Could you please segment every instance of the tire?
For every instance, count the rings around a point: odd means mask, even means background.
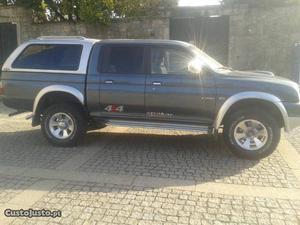
[[[225,142],[232,152],[232,153],[241,158],[245,159],[256,160],[264,158],[270,155],[274,152],[278,145],[281,137],[281,129],[278,123],[274,117],[265,111],[261,110],[245,109],[232,114],[225,122],[223,135]]]
[[[41,125],[41,129],[44,136],[51,145],[62,147],[69,147],[77,145],[83,138],[86,133],[87,127],[87,121],[81,109],[75,105],[69,104],[58,104],[48,107],[43,113]],[[63,121],[61,123],[56,121]]]

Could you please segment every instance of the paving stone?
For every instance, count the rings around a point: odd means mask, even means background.
[[[64,221],[64,224],[78,224],[81,222],[87,221],[93,224],[100,224],[104,223],[113,224],[208,224],[289,224],[297,225],[299,221],[300,211],[300,206],[299,201],[275,199],[256,197],[250,197],[205,193],[198,192],[193,193],[197,207],[187,207],[183,209],[174,200],[173,208],[163,208],[159,205],[154,204],[158,201],[156,197],[163,193],[167,194],[168,198],[173,199],[179,199],[183,196],[189,197],[192,193],[188,191],[180,191],[172,189],[163,189],[143,188],[136,192],[136,186],[99,185],[95,183],[71,182],[63,181],[34,205],[33,208],[41,208],[54,209],[54,203],[48,202],[48,198],[57,199],[60,203],[62,199],[75,199],[69,203],[73,208],[77,207],[80,211],[74,211],[66,216],[63,209],[63,219],[52,219],[34,218],[30,219],[30,224],[41,224],[40,221],[49,221],[55,223],[59,221]],[[134,203],[128,203],[134,207],[129,208],[121,207],[114,207],[114,205],[121,204],[116,202],[111,204],[109,209],[105,210],[97,205],[97,202],[111,202],[112,199],[116,200],[120,200],[129,196],[144,196],[144,202],[149,193],[156,198],[146,199],[152,203],[145,206],[139,206]],[[75,200],[79,198],[82,191],[91,204],[87,207],[81,208]],[[77,191],[66,195],[60,193],[65,193],[66,190],[72,190],[75,184]],[[94,191],[83,191],[85,187],[94,187]],[[213,207],[202,203],[209,203],[214,202],[219,203]],[[18,220],[19,224],[28,224],[26,220]],[[232,210],[233,206],[238,206],[243,210]],[[272,209],[267,214],[261,209]],[[291,206],[288,210],[282,207],[285,205]],[[230,215],[222,209],[229,209]],[[280,212],[272,212],[272,210]],[[272,207],[270,203],[274,204]],[[207,207],[200,207],[203,205]],[[109,190],[115,190],[110,192]]]
[[[25,190],[39,179],[37,178],[26,177],[16,176],[12,176],[0,174],[0,204],[8,203],[8,202],[12,199],[18,194]]]
[[[135,129],[130,129],[122,134],[111,134],[114,136],[113,141],[107,145],[92,158],[81,166],[78,171],[107,173],[112,174],[116,174],[144,176],[169,178],[189,180],[195,180],[200,183],[203,182],[212,182],[258,186],[285,188],[300,188],[299,182],[286,163],[282,158],[278,152],[265,159],[258,161],[241,160],[230,154],[222,142],[213,140],[212,138],[206,135],[196,135],[179,132],[165,132],[153,130]]]

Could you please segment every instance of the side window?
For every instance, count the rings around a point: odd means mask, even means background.
[[[28,46],[17,58],[12,65],[13,68],[26,69],[33,69],[56,70],[67,70],[74,71],[78,70],[80,62],[82,50],[82,45],[76,45],[54,44],[34,44]]]
[[[152,48],[151,51],[151,73],[154,74],[189,74],[188,67],[189,62],[193,59],[193,57],[190,53],[176,49],[160,48]]]
[[[123,74],[140,74],[144,72],[144,49],[143,47],[133,46],[112,46],[108,47],[109,46],[105,47],[102,56],[103,57],[101,71],[102,73]]]

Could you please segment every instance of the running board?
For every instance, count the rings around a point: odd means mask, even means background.
[[[134,121],[114,120],[109,120],[105,125],[122,127],[143,128],[154,129],[171,130],[190,131],[196,132],[200,132],[211,133],[211,129],[207,126],[188,125],[184,124],[163,123],[153,122],[144,122]]]

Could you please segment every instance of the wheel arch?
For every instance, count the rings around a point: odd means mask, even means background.
[[[262,92],[243,92],[232,96],[225,101],[219,110],[215,119],[213,127],[217,131],[231,113],[233,111],[238,108],[245,106],[250,106],[268,109],[270,109],[272,114],[280,119],[280,125],[287,131],[289,130],[288,115],[286,110],[284,106],[279,98],[271,94]]]
[[[33,113],[32,126],[36,126],[40,124],[40,115],[45,107],[49,106],[51,104],[63,102],[71,102],[82,107],[83,110],[85,102],[84,99],[84,95],[77,89],[76,88],[64,85],[53,85],[45,88],[40,91],[35,98],[33,108]]]

